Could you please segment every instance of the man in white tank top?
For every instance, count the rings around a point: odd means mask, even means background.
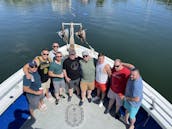
[[[99,53],[98,57],[98,61],[96,65],[96,80],[95,85],[97,89],[97,96],[93,98],[93,101],[99,100],[100,98],[99,107],[102,107],[103,105],[103,99],[104,99],[107,87],[108,75],[110,78],[111,74],[111,69],[109,64],[105,62],[105,58],[104,54],[100,53]]]

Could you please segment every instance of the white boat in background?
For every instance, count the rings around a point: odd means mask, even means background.
[[[146,112],[146,116],[144,120],[141,125],[135,127],[139,129],[143,128],[146,129],[146,125],[151,124],[150,122],[152,118],[154,119],[159,128],[168,129],[172,129],[172,104],[169,102],[161,95],[154,89],[148,84],[143,80],[144,87],[143,88],[143,94],[142,109]],[[14,105],[13,109],[13,111],[18,110],[18,108],[16,110],[14,107],[17,107],[15,104],[20,97],[23,96],[23,81],[22,83],[24,73],[22,69],[21,69],[15,73],[3,82],[0,85],[0,121],[5,121],[8,123],[7,117],[4,117],[7,111],[10,110],[11,106]],[[21,125],[21,128],[26,129],[32,126],[35,128],[48,129],[63,128],[67,129],[72,127],[67,125],[65,118],[63,119],[64,114],[63,110],[66,110],[67,107],[69,107],[69,103],[62,101],[56,109],[55,105],[48,104],[48,109],[55,109],[57,110],[49,110],[43,113],[37,112],[36,116],[37,120],[33,125],[29,125],[25,124]],[[103,108],[99,112],[99,107],[95,104],[87,104],[83,106],[84,117],[82,122],[77,128],[92,128],[96,127],[100,129],[103,128],[114,128],[122,129],[127,127],[123,123],[116,120],[111,116],[107,116],[103,114]],[[89,47],[89,48],[76,44],[75,45],[74,37],[75,33],[74,30],[74,26],[78,26],[82,28],[82,23],[62,23],[62,28],[65,29],[65,26],[70,26],[70,32],[69,43],[59,48],[59,51],[63,52],[64,57],[68,55],[68,49],[75,49],[77,55],[81,57],[81,53],[85,50],[89,51],[92,56],[97,60],[98,53],[90,46],[88,42],[85,41]],[[113,66],[113,60],[107,57],[104,59],[109,63],[112,68]],[[55,124],[52,128],[53,123],[45,124],[47,121],[54,121],[55,118]],[[73,102],[73,105],[78,104],[79,100],[78,98],[74,98],[76,102]],[[90,119],[96,119],[95,117],[99,118],[92,123]],[[63,35],[62,38],[64,37],[66,38],[64,41],[69,38]],[[64,34],[62,31],[57,34]],[[68,33],[67,28],[64,32]],[[57,115],[56,117],[49,114]],[[154,125],[148,126],[153,128]],[[142,116],[141,112],[139,115]],[[89,110],[91,112],[88,112],[88,108]],[[60,114],[55,114],[58,112]],[[57,117],[60,115],[62,117]],[[22,108],[22,106],[18,106],[20,107]],[[61,104],[61,109],[60,107]]]

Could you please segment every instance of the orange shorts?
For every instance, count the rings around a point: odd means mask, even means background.
[[[95,87],[99,89],[103,92],[105,92],[107,88],[107,84],[100,83],[96,81],[95,82]]]

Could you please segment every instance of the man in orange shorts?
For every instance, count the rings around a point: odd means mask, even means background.
[[[99,100],[100,98],[99,107],[101,107],[103,106],[103,99],[104,99],[107,87],[108,76],[110,77],[111,75],[111,70],[110,65],[105,62],[105,57],[103,53],[99,53],[98,57],[98,61],[96,65],[96,80],[95,85],[97,89],[97,95],[94,99],[93,97],[93,101]]]

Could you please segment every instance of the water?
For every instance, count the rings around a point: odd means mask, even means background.
[[[64,44],[57,36],[55,32],[60,28],[61,22],[81,22],[87,30],[87,40],[97,51],[102,52],[113,59],[117,58],[121,58],[123,61],[131,63],[138,67],[141,71],[142,77],[154,88],[164,96],[172,103],[172,97],[171,93],[172,89],[171,75],[172,71],[171,67],[172,65],[172,20],[172,0],[91,0],[35,0],[0,0],[0,53],[1,57],[0,64],[1,69],[0,72],[0,81],[3,81],[23,66],[27,62],[37,55],[39,55],[42,48],[47,48],[51,49],[52,42],[58,42],[62,45]]]

